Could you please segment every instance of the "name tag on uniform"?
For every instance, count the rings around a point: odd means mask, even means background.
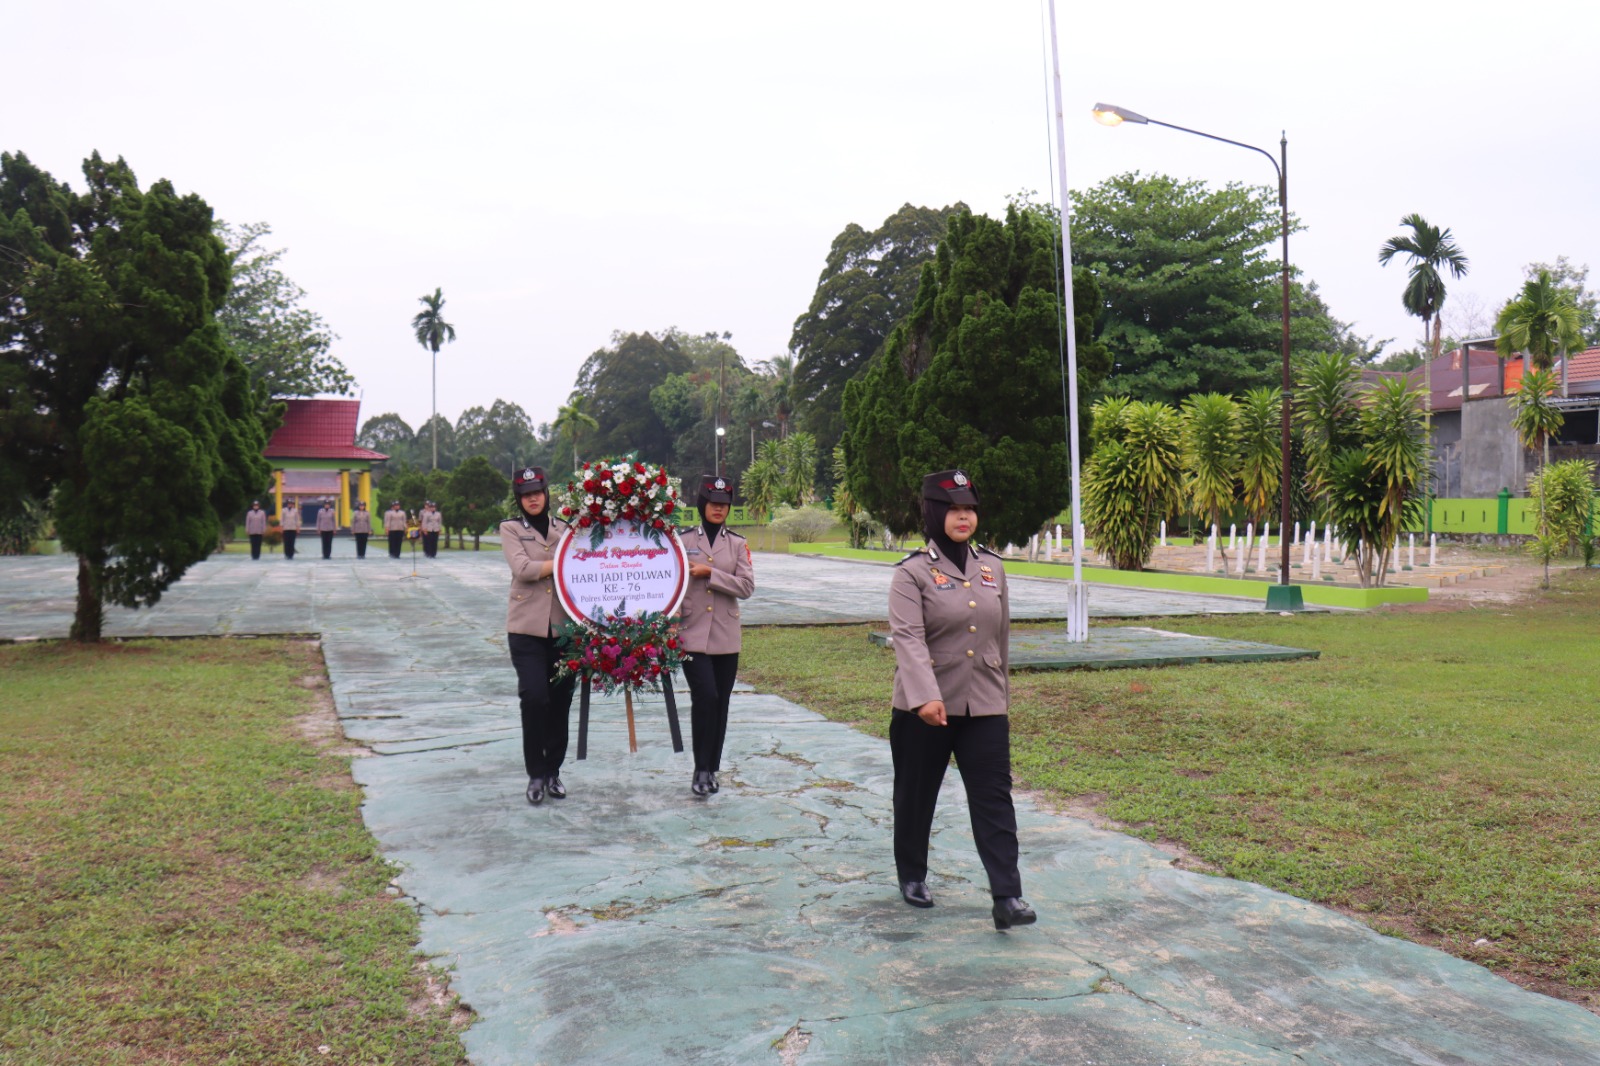
[[[699,555],[701,551],[697,548],[685,548],[685,554],[691,556]]]
[[[939,590],[949,590],[955,587],[954,583],[949,578],[936,568],[930,567],[930,575],[935,583],[935,588]]]

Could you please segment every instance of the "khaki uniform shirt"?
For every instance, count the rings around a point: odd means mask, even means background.
[[[690,565],[707,564],[712,568],[709,578],[688,578],[686,591],[680,607],[679,638],[684,651],[713,655],[738,653],[741,649],[740,600],[751,596],[755,586],[752,561],[745,537],[724,528],[712,543],[701,525],[678,531]]]
[[[267,514],[263,509],[253,508],[246,512],[245,521],[245,530],[247,535],[265,535],[267,527]]]
[[[892,646],[896,660],[892,707],[913,712],[934,699],[944,701],[947,715],[1006,715],[1009,701],[1009,611],[1005,577],[1000,557],[985,549],[969,550],[965,569],[958,569],[930,545],[903,559],[896,567],[890,586],[889,613]]]
[[[403,509],[395,507],[384,512],[383,521],[383,527],[385,532],[405,531],[407,526],[407,516]]]
[[[420,514],[420,525],[423,532],[432,533],[441,532],[443,528],[442,511],[425,509]]]
[[[324,506],[317,512],[316,527],[319,532],[336,531],[336,511],[331,507]]]
[[[370,534],[372,530],[372,517],[370,511],[363,509],[358,509],[352,513],[350,528],[352,533]]]
[[[553,576],[538,578],[543,563],[553,560],[556,548],[569,525],[558,518],[550,517],[548,537],[541,537],[537,530],[523,520],[514,518],[502,522],[499,529],[503,552],[512,573],[507,620],[507,632],[543,637],[555,636],[570,619],[554,592]]]
[[[282,509],[280,524],[281,528],[286,531],[300,531],[302,524],[301,512],[298,506],[287,504]]]

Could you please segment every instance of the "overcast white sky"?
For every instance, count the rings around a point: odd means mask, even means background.
[[[0,142],[81,188],[80,161],[93,150],[128,159],[144,186],[161,176],[206,198],[221,219],[270,222],[287,271],[342,338],[334,350],[360,381],[364,417],[394,410],[416,426],[429,416],[429,358],[408,329],[420,295],[442,286],[459,339],[440,353],[438,409],[448,417],[500,397],[522,404],[536,422],[552,419],[583,360],[616,330],[726,331],[751,363],[785,351],[794,319],[806,309],[832,237],[852,220],[872,229],[904,202],[1002,213],[1008,193],[1050,189],[1043,0],[879,0],[451,3],[89,3],[14,3],[5,14],[7,92]],[[1096,100],[1275,151],[1281,129],[1289,135],[1290,207],[1309,228],[1291,241],[1291,259],[1359,331],[1411,345],[1421,332],[1400,306],[1404,267],[1379,268],[1375,253],[1411,211],[1452,229],[1473,268],[1450,292],[1492,311],[1519,288],[1523,264],[1564,255],[1600,270],[1600,63],[1594,59],[1600,8],[1593,0],[1297,3],[1281,1],[1059,3],[1069,184],[1079,189],[1126,170],[1270,185],[1272,168],[1256,154],[1157,127],[1100,128],[1088,116]]]

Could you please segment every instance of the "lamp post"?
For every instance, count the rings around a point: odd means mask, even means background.
[[[1280,141],[1281,163],[1268,152],[1256,146],[1149,118],[1124,108],[1097,103],[1092,111],[1097,122],[1114,127],[1126,123],[1157,125],[1258,152],[1271,162],[1278,176],[1278,190],[1281,216],[1282,266],[1281,353],[1282,357],[1281,448],[1281,490],[1280,539],[1282,547],[1279,584],[1268,592],[1267,609],[1297,610],[1302,607],[1301,590],[1290,583],[1290,564],[1291,544],[1286,535],[1291,519],[1291,433],[1290,265],[1288,254],[1289,221],[1287,207],[1287,141],[1285,132]]]
[[[715,474],[721,477],[722,469],[723,439],[727,429],[719,424],[716,428],[715,455]]]

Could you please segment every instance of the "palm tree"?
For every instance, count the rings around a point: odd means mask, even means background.
[[[433,354],[433,418],[437,419],[437,354],[444,343],[456,340],[455,328],[443,319],[441,312],[445,302],[442,296],[442,289],[437,287],[434,294],[420,297],[418,301],[425,305],[425,310],[415,315],[411,323],[418,343]],[[435,421],[433,434],[432,457],[432,468],[438,470],[437,425]]]
[[[1548,270],[1540,270],[1536,277],[1525,282],[1520,297],[1506,304],[1496,320],[1497,349],[1503,357],[1524,353],[1531,369],[1548,370],[1558,355],[1562,357],[1561,396],[1567,396],[1567,372],[1565,352],[1583,348],[1580,315],[1572,292],[1557,286]]]
[[[1184,491],[1192,508],[1211,526],[1220,523],[1222,510],[1232,508],[1235,500],[1235,483],[1240,474],[1240,432],[1238,407],[1230,396],[1218,393],[1192,395],[1185,400],[1181,410],[1185,469]]]
[[[1432,319],[1431,359],[1425,365],[1425,387],[1426,391],[1425,424],[1431,439],[1431,364],[1439,358],[1442,341],[1441,311],[1446,299],[1446,287],[1441,271],[1448,270],[1457,280],[1468,273],[1469,260],[1453,241],[1451,231],[1432,226],[1419,214],[1414,213],[1402,219],[1400,224],[1411,228],[1412,234],[1392,237],[1380,248],[1379,263],[1386,265],[1397,253],[1410,256],[1410,278],[1402,297],[1403,304],[1409,313],[1423,320],[1425,328]]]
[[[1390,557],[1408,516],[1406,511],[1417,506],[1427,461],[1420,396],[1405,379],[1389,378],[1371,386],[1363,398],[1360,420],[1367,461],[1381,482],[1382,492],[1373,531],[1378,540],[1368,547],[1376,564],[1376,586],[1383,586]]]
[[[586,396],[580,393],[573,393],[569,398],[568,403],[558,409],[557,417],[552,424],[552,428],[557,435],[566,435],[573,445],[573,471],[579,468],[579,438],[583,433],[598,429],[600,423],[583,409]]]
[[[1268,517],[1267,512],[1282,483],[1281,393],[1278,388],[1261,387],[1248,390],[1239,406],[1239,419],[1242,460],[1240,470],[1245,506],[1253,521],[1260,525]]]
[[[1527,370],[1522,377],[1519,390],[1510,398],[1513,411],[1512,426],[1524,446],[1533,449],[1543,449],[1536,480],[1542,484],[1543,473],[1548,462],[1549,438],[1558,432],[1564,420],[1562,412],[1549,401],[1557,386],[1550,369]],[[1541,491],[1538,495],[1539,503],[1539,542],[1548,543],[1549,530],[1545,507],[1545,494]],[[1548,559],[1547,555],[1545,580],[1544,587],[1548,587]]]
[[[1336,457],[1359,442],[1359,406],[1355,395],[1360,374],[1353,361],[1341,353],[1321,353],[1301,361],[1297,368],[1295,392],[1291,409],[1293,418],[1301,430],[1309,491],[1325,512],[1310,517],[1327,520],[1326,507],[1330,499],[1331,473]]]

